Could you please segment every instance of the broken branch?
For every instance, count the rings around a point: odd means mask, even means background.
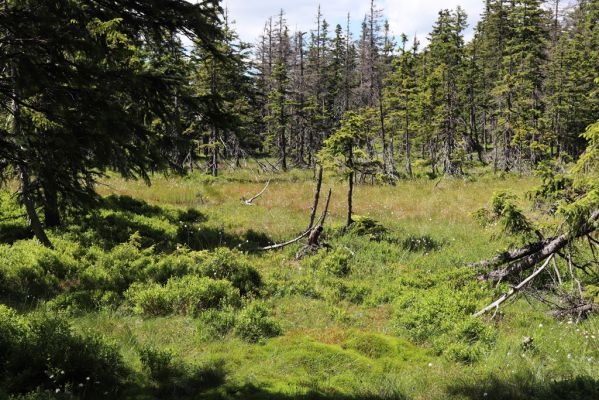
[[[476,317],[480,316],[493,309],[498,309],[500,305],[524,287],[543,271],[555,255],[551,254],[544,264],[532,274],[516,286],[512,288],[498,299],[489,305],[473,315]]]
[[[266,184],[262,190],[254,196],[247,200],[244,198],[241,199],[241,202],[246,205],[250,205],[248,206],[255,205],[251,202],[259,197],[265,192],[269,185],[271,180],[269,179],[266,183]]]

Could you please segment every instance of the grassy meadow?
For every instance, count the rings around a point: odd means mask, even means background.
[[[296,260],[301,242],[276,252],[258,252],[257,247],[293,238],[307,227],[314,185],[311,172],[293,171],[285,174],[259,175],[248,169],[228,172],[216,179],[197,174],[184,177],[153,176],[152,186],[111,176],[98,188],[103,198],[95,213],[67,212],[67,226],[48,232],[56,248],[47,251],[30,238],[21,211],[7,192],[2,194],[0,220],[0,296],[0,354],[16,365],[12,387],[0,389],[0,396],[22,398],[349,399],[599,399],[599,318],[558,320],[548,316],[546,306],[526,295],[502,307],[494,318],[470,316],[509,288],[505,283],[496,287],[476,279],[477,271],[465,266],[509,247],[513,240],[500,235],[498,227],[483,228],[472,218],[472,212],[487,205],[494,192],[508,190],[518,195],[523,209],[531,209],[524,195],[538,183],[534,177],[509,175],[501,177],[485,175],[456,179],[400,181],[396,186],[358,185],[354,194],[357,225],[348,232],[341,231],[346,211],[345,184],[332,175],[325,178],[322,191],[332,188],[331,208],[323,239],[324,247],[316,254]],[[266,192],[249,207],[239,201],[260,191],[268,179],[272,180]],[[71,369],[79,353],[86,356],[85,376]],[[41,354],[38,366],[19,359],[18,354]],[[64,342],[72,341],[83,350],[67,357]],[[4,354],[2,347],[19,350]]]

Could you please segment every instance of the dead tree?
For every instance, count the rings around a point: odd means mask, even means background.
[[[500,281],[507,277],[512,276],[520,272],[526,271],[553,254],[559,254],[561,250],[578,238],[588,236],[598,228],[595,225],[599,219],[599,210],[595,210],[591,215],[585,224],[575,231],[569,231],[553,238],[543,240],[516,250],[499,254],[488,260],[473,264],[473,266],[494,266],[508,264],[507,266],[484,274],[479,277],[480,279],[496,281]]]
[[[259,250],[265,251],[281,249],[297,242],[298,242],[309,235],[309,243],[312,242],[318,243],[318,240],[323,229],[328,211],[332,190],[329,189],[324,211],[319,220],[318,225],[314,229],[314,221],[319,202],[322,183],[322,173],[319,173],[318,179],[316,184],[316,188],[311,214],[310,221],[308,227],[305,231],[295,238],[285,242],[261,248]]]
[[[574,288],[574,282],[579,288],[574,300],[569,298],[567,307],[551,304],[558,308],[552,313],[556,316],[572,315],[576,314],[581,315],[596,310],[597,306],[584,301],[582,294],[582,288],[573,271],[574,264],[569,252],[564,253],[563,249],[577,239],[587,237],[593,256],[596,257],[593,247],[595,244],[591,234],[597,230],[597,223],[599,219],[599,210],[595,210],[584,224],[575,229],[549,239],[543,239],[538,242],[513,250],[501,253],[488,260],[469,265],[473,267],[495,267],[507,264],[505,267],[480,275],[478,279],[498,282],[530,269],[545,259],[542,266],[497,300],[473,315],[479,316],[493,309],[497,310],[502,303],[524,288],[537,276],[544,271],[554,257],[559,256],[567,261]],[[561,278],[558,272],[558,280],[561,284]]]
[[[322,182],[323,176],[323,168],[320,164],[317,180],[314,197],[313,204],[311,211],[308,227],[307,229],[309,229],[313,226],[315,219],[320,196]]]

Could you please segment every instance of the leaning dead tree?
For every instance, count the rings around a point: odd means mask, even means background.
[[[269,185],[271,180],[269,179],[263,189],[258,193],[249,199],[242,198],[241,201],[244,204],[250,206],[254,205],[253,202],[255,200],[258,198],[265,192]]]
[[[549,239],[545,239],[513,251],[505,252],[495,256],[489,260],[484,261],[471,265],[477,267],[499,266],[507,264],[507,266],[492,271],[484,274],[478,278],[498,282],[508,277],[530,269],[543,260],[554,254],[559,254],[565,247],[576,239],[590,235],[597,230],[596,224],[599,220],[599,210],[595,210],[584,224],[579,229],[567,232],[555,237]]]
[[[315,227],[314,224],[319,203],[322,184],[323,175],[321,166],[318,176],[308,227],[305,231],[293,239],[285,242],[264,247],[260,249],[261,251],[277,250],[298,242],[308,236],[308,246],[315,247],[319,247],[319,239],[324,227],[324,225],[328,212],[332,190],[329,189],[323,212]]]
[[[579,290],[574,300],[571,296],[567,296],[568,307],[553,304],[557,309],[553,314],[557,316],[574,315],[581,315],[597,309],[597,305],[584,301],[580,282],[575,278],[573,270],[574,263],[569,251],[563,252],[579,238],[586,238],[592,253],[596,258],[595,249],[599,244],[592,236],[598,229],[599,217],[599,209],[591,213],[588,219],[576,229],[570,230],[560,235],[546,239],[542,239],[535,243],[527,245],[521,248],[501,253],[489,259],[469,265],[476,268],[497,268],[489,272],[479,275],[479,279],[497,282],[517,276],[544,261],[543,265],[491,304],[473,315],[480,316],[491,310],[497,311],[500,305],[518,292],[524,289],[542,272],[546,270],[549,263],[557,257],[560,257],[566,261],[574,286]],[[554,260],[555,270],[561,285],[561,279]],[[599,262],[595,259],[595,263]]]

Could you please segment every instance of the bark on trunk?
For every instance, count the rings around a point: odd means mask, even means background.
[[[18,166],[21,189],[21,198],[26,210],[27,215],[29,220],[31,229],[38,240],[45,246],[49,248],[53,248],[52,244],[45,232],[42,225],[36,210],[34,202],[31,195],[30,179],[27,168],[23,163]]]
[[[60,211],[58,205],[58,197],[56,188],[52,184],[48,183],[44,183],[43,187],[45,204],[44,202],[44,216],[45,226],[49,228],[56,227],[61,225],[61,216]]]

